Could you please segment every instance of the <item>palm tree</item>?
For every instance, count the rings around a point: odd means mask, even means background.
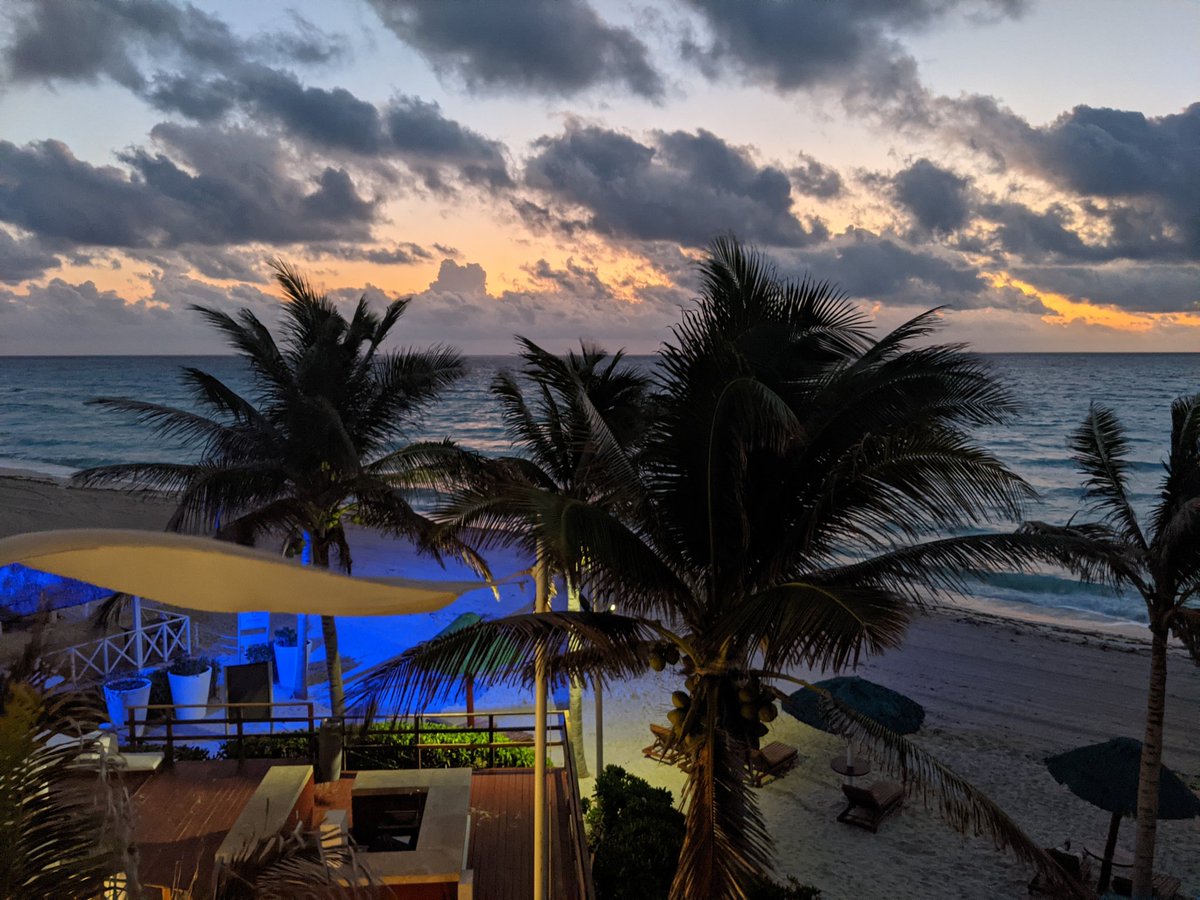
[[[1093,522],[1058,527],[1041,523],[1027,523],[1027,532],[1061,538],[1075,551],[1083,574],[1135,589],[1145,601],[1151,638],[1151,662],[1138,789],[1133,896],[1151,897],[1163,738],[1169,636],[1174,634],[1200,665],[1200,612],[1196,599],[1200,591],[1200,399],[1200,395],[1177,399],[1172,405],[1172,425],[1169,452],[1157,502],[1149,516],[1148,529],[1143,529],[1130,498],[1127,434],[1112,410],[1095,403],[1068,443],[1074,460],[1085,477],[1086,511],[1099,518]]]
[[[426,702],[458,688],[435,674],[489,654],[500,641],[530,657],[540,646],[549,648],[555,680],[592,671],[616,679],[677,662],[681,689],[672,696],[675,741],[686,757],[686,837],[671,897],[742,898],[754,877],[770,867],[770,843],[744,770],[747,755],[775,713],[773,684],[800,663],[839,669],[899,644],[909,620],[938,589],[961,586],[963,573],[1022,566],[1051,542],[1031,535],[961,533],[971,525],[1016,514],[1030,491],[1022,480],[970,440],[969,428],[1006,419],[1014,404],[981,364],[953,346],[908,346],[935,329],[936,313],[926,313],[874,342],[856,308],[825,283],[781,281],[762,257],[722,238],[701,265],[702,292],[662,352],[654,419],[637,460],[626,452],[600,417],[592,417],[593,490],[613,501],[602,505],[531,488],[514,495],[550,557],[575,567],[595,601],[619,598],[623,614],[564,612],[493,619],[414,649],[366,674],[360,692],[404,706]],[[995,805],[907,743],[845,712],[842,730],[866,737],[888,764],[936,792],[951,823],[990,835],[1063,885],[1061,874]],[[485,488],[456,495],[451,519],[460,526],[490,523],[495,507]],[[530,677],[530,666],[509,666],[493,678]]]
[[[459,352],[443,347],[382,353],[380,347],[407,308],[407,300],[393,301],[377,316],[361,297],[348,319],[292,267],[278,260],[271,265],[285,298],[279,341],[248,308],[235,315],[207,307],[192,307],[223,335],[246,364],[253,380],[253,395],[244,398],[214,376],[196,368],[184,368],[182,377],[201,413],[133,399],[99,398],[90,402],[131,415],[166,438],[183,440],[198,452],[199,462],[118,464],[85,470],[75,477],[85,485],[112,484],[177,492],[180,500],[167,528],[217,533],[218,537],[249,541],[266,534],[309,544],[313,565],[352,571],[352,558],[345,530],[348,520],[417,540],[426,549],[460,551],[478,566],[479,560],[448,538],[437,539],[430,523],[411,508],[398,489],[406,485],[405,473],[421,468],[422,452],[395,446],[403,427],[465,371]],[[332,710],[344,714],[344,693],[336,623],[333,616],[321,616]]]
[[[644,432],[647,377],[624,364],[621,351],[609,357],[602,349],[582,341],[579,352],[570,351],[564,358],[554,355],[526,338],[518,337],[523,363],[521,375],[528,384],[531,400],[517,375],[500,371],[492,381],[491,393],[499,400],[508,435],[522,455],[478,461],[476,468],[466,468],[477,523],[486,513],[488,529],[482,538],[482,546],[522,543],[530,555],[539,554],[539,521],[524,501],[527,495],[554,494],[562,499],[606,507],[618,499],[592,476],[601,465],[591,437],[596,426],[605,427],[619,448],[631,450]],[[574,557],[551,556],[543,550],[542,559],[552,577],[561,576],[565,584],[569,612],[584,609],[582,561]],[[582,688],[580,678],[570,677],[570,736],[580,776],[587,777],[582,728]]]

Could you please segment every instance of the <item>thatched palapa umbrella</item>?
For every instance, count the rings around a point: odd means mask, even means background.
[[[1121,817],[1135,815],[1136,811],[1142,745],[1139,740],[1119,736],[1103,743],[1084,746],[1046,759],[1047,768],[1056,780],[1070,789],[1076,796],[1112,814],[1097,890],[1102,893],[1108,888]],[[1185,819],[1200,816],[1200,798],[1164,765],[1160,771],[1158,819]]]

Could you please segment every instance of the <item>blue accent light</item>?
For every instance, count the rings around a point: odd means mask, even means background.
[[[114,592],[109,589],[13,563],[0,568],[0,607],[12,616],[31,616],[43,608],[54,610],[68,608],[108,597]]]

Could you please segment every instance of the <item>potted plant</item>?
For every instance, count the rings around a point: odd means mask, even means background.
[[[245,654],[247,663],[272,662],[272,669],[276,669],[273,673],[273,681],[278,683],[278,673],[274,657],[273,649],[271,643],[258,643],[248,647]]]
[[[146,711],[145,707],[149,703],[151,690],[151,679],[141,676],[127,676],[107,682],[104,686],[104,693],[109,717],[119,733],[127,726],[127,712],[130,708],[141,707],[132,713],[136,720],[135,736],[139,737],[143,734]]]
[[[290,690],[294,689],[298,671],[300,649],[296,629],[291,627],[283,627],[275,630],[274,648],[277,674],[280,685]],[[310,649],[313,641],[307,640],[307,644]]]
[[[172,701],[176,708],[175,717],[181,720],[202,720],[206,715],[213,670],[208,659],[185,657],[174,661],[167,669]]]

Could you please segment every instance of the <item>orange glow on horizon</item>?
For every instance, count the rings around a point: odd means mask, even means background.
[[[1200,314],[1181,312],[1130,312],[1115,306],[1094,303],[1086,299],[1075,300],[1065,295],[1042,290],[1030,283],[1016,279],[1004,272],[983,274],[994,288],[1011,288],[1032,299],[1038,300],[1054,313],[1041,316],[1041,320],[1051,326],[1066,327],[1074,323],[1109,328],[1117,331],[1144,333],[1165,325],[1180,327],[1200,327]]]

